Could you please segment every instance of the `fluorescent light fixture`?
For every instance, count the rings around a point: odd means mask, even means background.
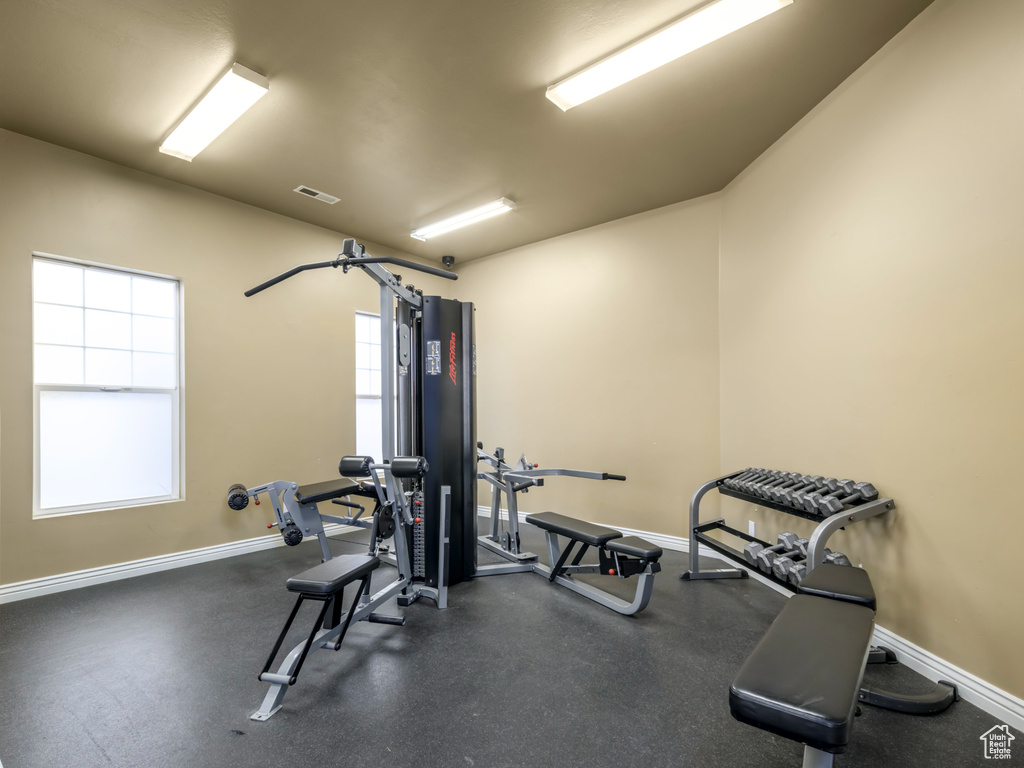
[[[190,161],[265,94],[270,88],[267,78],[239,64],[235,63],[213,86],[200,101],[184,118],[159,147],[160,152]]]
[[[516,203],[504,197],[494,201],[411,232],[412,237],[422,241],[492,217],[516,209]]]
[[[565,111],[634,79],[791,4],[794,0],[717,0],[706,5],[614,54],[549,87],[546,92],[547,98]]]

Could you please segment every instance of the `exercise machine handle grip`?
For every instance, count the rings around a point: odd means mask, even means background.
[[[287,279],[295,275],[307,270],[331,267],[337,267],[342,265],[343,259],[336,259],[336,260],[299,265],[271,279],[244,292],[244,297],[250,297]]]
[[[378,257],[361,256],[341,258],[330,261],[319,262],[300,265],[250,289],[244,293],[244,297],[250,297],[267,289],[295,275],[308,270],[332,267],[344,267],[347,271],[348,267],[370,264],[390,264],[451,280],[457,280],[456,274],[437,268],[419,264],[408,260],[391,257]]]
[[[344,262],[347,266],[357,266],[361,264],[389,264],[429,274],[446,279],[453,280],[457,280],[457,274],[445,271],[441,269],[420,264],[403,259],[388,257],[363,257],[356,259],[345,259]]]

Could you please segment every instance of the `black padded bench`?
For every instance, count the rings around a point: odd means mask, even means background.
[[[874,652],[887,661],[887,653],[871,649],[876,598],[867,572],[859,568],[822,563],[799,584],[798,594],[790,599],[734,679],[729,696],[731,713],[737,720],[805,744],[803,768],[827,768],[833,765],[834,755],[846,751],[859,702],[913,714],[929,714],[942,711],[958,699],[956,686],[940,681],[931,694],[908,696],[862,686],[865,667]]]
[[[730,689],[730,708],[735,719],[806,745],[804,767],[832,766],[832,755],[845,751],[851,732],[874,625],[874,612],[865,606],[807,595],[796,595],[790,599],[738,673]]]
[[[376,499],[376,493],[374,488],[348,484],[341,487],[336,479],[323,482],[301,486],[295,491],[295,497],[297,502],[302,505],[319,503],[325,501],[329,501],[351,495],[356,495]]]
[[[620,613],[631,615],[643,610],[650,598],[654,574],[661,570],[658,560],[664,554],[662,549],[638,537],[632,536],[625,537],[617,530],[552,512],[543,512],[526,516],[526,521],[546,531],[550,567],[536,564],[534,570],[546,576],[549,581],[561,584]],[[598,573],[625,578],[639,573],[640,578],[634,600],[628,603],[606,592],[574,580],[571,575],[580,573]],[[599,564],[580,564],[589,547],[597,548],[599,556]],[[568,539],[567,545],[559,552],[558,535]],[[573,550],[577,544],[581,545],[573,557]]]
[[[823,597],[864,606],[872,611],[876,611],[876,597],[868,573],[863,569],[825,563],[818,566],[800,582],[797,588],[799,594]]]
[[[347,613],[339,635],[331,646],[335,651],[340,648],[361,596],[366,589],[373,571],[379,567],[380,561],[375,555],[340,555],[287,579],[287,589],[300,595],[258,679],[264,682],[289,686],[295,684],[298,674],[319,630],[336,628],[340,620],[342,594],[345,586],[359,579],[360,584]],[[302,603],[305,599],[319,601],[323,604],[292,674],[288,676],[270,673],[271,666],[295,618]],[[327,611],[333,607],[330,618]]]

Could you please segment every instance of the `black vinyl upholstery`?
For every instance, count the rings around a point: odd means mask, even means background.
[[[302,486],[295,491],[295,497],[299,504],[317,503],[349,495],[367,496],[375,498],[375,492],[372,488],[366,489],[357,485],[339,485],[339,480],[331,480],[318,483]]]
[[[825,563],[816,567],[802,580],[797,589],[798,593],[822,597],[854,603],[876,611],[876,597],[868,573],[860,568]]]
[[[656,561],[663,555],[663,550],[638,537],[632,536],[627,536],[609,541],[605,546],[607,550],[618,552],[625,555],[651,561]]]
[[[390,462],[390,469],[393,476],[397,478],[416,478],[424,476],[429,470],[428,462],[423,457],[417,456],[405,456],[401,457],[394,457]]]
[[[288,579],[286,585],[288,590],[305,594],[327,596],[339,592],[346,585],[369,574],[381,565],[379,559],[372,555],[341,555],[304,571]]]
[[[730,688],[730,709],[737,720],[830,753],[843,752],[849,740],[872,635],[874,614],[869,608],[847,602],[806,595],[795,595],[789,601],[740,670]]]
[[[623,536],[620,532],[613,529],[579,520],[552,512],[543,512],[526,516],[526,521],[548,531],[581,541],[591,546],[601,547],[611,540]]]
[[[339,474],[346,477],[366,477],[370,476],[372,470],[370,468],[373,463],[373,458],[369,456],[343,456],[339,462]]]

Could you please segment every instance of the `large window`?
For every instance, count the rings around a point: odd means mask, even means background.
[[[370,455],[378,462],[382,461],[381,424],[382,416],[381,399],[381,325],[379,316],[357,311],[355,318],[356,380],[356,455]]]
[[[180,286],[177,280],[37,256],[33,264],[35,443],[35,515],[40,516],[173,500],[180,497]]]

